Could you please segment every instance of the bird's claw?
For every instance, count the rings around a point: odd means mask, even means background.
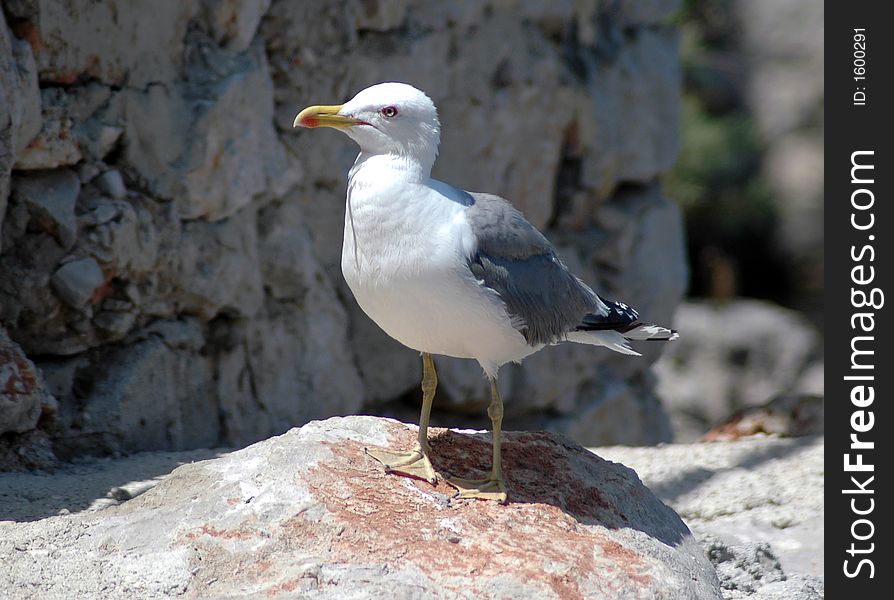
[[[460,499],[476,499],[493,500],[502,503],[506,503],[507,499],[506,485],[502,478],[492,478],[479,480],[451,477],[446,480],[446,482],[457,489],[457,493],[453,498]]]
[[[386,472],[405,475],[427,481],[432,485],[436,484],[438,476],[434,470],[428,456],[428,450],[418,446],[413,450],[408,452],[402,451],[395,451],[377,448],[364,448],[365,452],[384,466]]]

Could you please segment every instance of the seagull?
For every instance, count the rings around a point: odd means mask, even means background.
[[[496,195],[466,191],[430,177],[440,142],[440,124],[435,104],[425,93],[406,83],[387,82],[365,88],[345,104],[309,106],[299,112],[292,126],[309,128],[330,127],[343,132],[360,146],[360,151],[348,174],[344,235],[341,264],[344,277],[361,309],[393,339],[421,353],[423,402],[416,445],[412,451],[367,450],[388,471],[436,482],[438,477],[431,464],[427,429],[438,380],[432,355],[477,359],[490,383],[490,403],[487,411],[492,423],[493,459],[490,477],[484,480],[445,478],[457,491],[457,498],[476,498],[506,502],[507,490],[502,470],[500,445],[503,405],[497,386],[498,369],[507,362],[518,362],[545,347],[567,341],[604,347],[638,357],[629,340],[674,340],[678,332],[665,327],[640,322],[638,312],[625,304],[604,299],[569,271],[550,242],[506,200]]]

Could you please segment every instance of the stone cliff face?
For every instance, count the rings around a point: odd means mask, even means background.
[[[9,371],[34,373],[41,385],[3,388],[1,431],[35,444],[49,436],[61,455],[244,444],[312,419],[355,412],[414,413],[401,399],[415,397],[420,371],[418,356],[388,338],[358,310],[339,273],[345,175],[356,149],[336,133],[307,136],[290,128],[296,109],[311,103],[336,102],[377,81],[402,79],[428,91],[440,109],[445,134],[435,176],[469,189],[493,191],[510,199],[561,248],[567,263],[604,295],[622,297],[651,319],[668,322],[687,280],[679,211],[662,194],[658,180],[676,158],[679,82],[675,31],[665,23],[678,1],[595,3],[484,2],[452,3],[389,1],[292,2],[263,0],[103,2],[5,1],[0,24],[0,320],[10,336],[0,341],[24,366]],[[596,349],[562,345],[504,370],[508,425],[561,429],[587,444],[656,442],[671,435],[656,398],[649,366],[659,350],[652,347],[644,360],[624,359]],[[485,387],[477,364],[441,358],[440,410],[483,417]]]

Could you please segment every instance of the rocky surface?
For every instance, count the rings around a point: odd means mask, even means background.
[[[593,449],[598,455],[631,466],[661,501],[674,508],[693,531],[718,574],[723,596],[731,600],[743,598],[813,600],[823,597],[824,546],[820,543],[823,524],[823,438],[782,439],[766,436],[757,436],[732,442],[664,445],[652,448],[607,447]],[[65,544],[84,544],[88,538],[76,535],[80,527],[105,527],[105,515],[119,515],[114,519],[129,518],[105,510],[110,507],[127,508],[133,499],[156,486],[178,465],[226,455],[224,451],[205,450],[175,453],[143,453],[116,459],[108,458],[61,467],[53,473],[39,472],[0,475],[0,520],[11,521],[0,525],[3,535],[18,540],[28,536],[46,540],[46,532],[64,531]],[[413,482],[413,488],[440,495],[441,490]],[[144,505],[122,513],[130,516],[148,510]],[[30,558],[11,552],[17,566]],[[543,442],[536,434],[528,434],[535,444]],[[409,440],[406,429],[395,438]],[[481,468],[486,467],[487,458],[482,454]],[[412,492],[406,486],[400,492]]]
[[[392,78],[427,89],[441,110],[445,138],[435,175],[470,189],[494,191],[508,197],[554,240],[581,276],[607,296],[622,297],[654,321],[668,321],[683,292],[687,275],[679,210],[662,193],[659,180],[676,158],[679,103],[677,33],[667,19],[680,1],[551,3],[527,2],[411,3],[400,1],[179,0],[124,2],[24,0],[6,3],[0,20],[0,322],[38,368],[59,405],[58,417],[42,420],[39,429],[60,456],[249,443],[314,418],[363,410],[398,415],[418,388],[421,367],[417,355],[389,339],[358,310],[338,271],[346,176],[356,148],[336,133],[307,136],[290,127],[296,110],[311,103],[342,101],[367,85]],[[523,368],[506,368],[507,426],[542,426],[567,432],[586,443],[647,443],[670,439],[671,431],[647,370],[659,351],[651,347],[644,360],[625,361],[597,349],[567,347],[533,357]],[[485,424],[486,387],[477,364],[444,359],[440,407],[451,416],[474,413],[476,426]],[[3,441],[27,451],[28,436]]]
[[[732,442],[664,445],[656,448],[598,448],[599,455],[631,466],[656,495],[678,512],[698,538],[717,570],[725,598],[732,600],[751,598],[759,600],[789,599],[794,600],[819,600],[824,597],[824,443],[821,436],[784,439],[760,435]]]
[[[0,436],[9,433],[23,433],[35,429],[41,417],[54,415],[57,409],[57,402],[43,383],[34,364],[8,336],[0,325]],[[0,458],[0,467],[4,467],[4,461]]]
[[[729,302],[685,302],[676,312],[676,326],[686,334],[677,342],[670,345],[655,367],[658,393],[669,409],[677,441],[693,441],[734,415],[735,422],[741,421],[748,411],[766,405],[767,420],[748,418],[740,426],[743,435],[761,432],[797,435],[822,432],[822,399],[824,392],[821,336],[807,320],[797,313],[765,302],[746,300]],[[774,405],[778,422],[773,422]]]
[[[650,598],[661,594],[682,598],[720,598],[720,586],[710,563],[680,518],[645,488],[631,469],[605,461],[556,433],[508,433],[503,444],[510,503],[450,500],[453,488],[386,474],[363,450],[368,446],[412,446],[414,430],[398,422],[368,417],[348,417],[316,422],[220,458],[182,466],[144,494],[139,486],[117,486],[108,493],[121,504],[76,515],[63,515],[26,523],[0,522],[0,590],[13,591],[20,597],[62,598],[173,597],[271,597],[342,598],[349,597],[448,598]],[[431,433],[435,469],[465,477],[485,475],[491,451],[485,434],[436,429]]]

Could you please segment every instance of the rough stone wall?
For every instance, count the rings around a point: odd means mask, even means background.
[[[622,297],[651,319],[668,322],[686,284],[680,212],[661,192],[659,177],[672,165],[677,148],[679,77],[676,32],[666,23],[679,1],[533,2],[502,0],[461,3],[389,1],[183,0],[106,1],[11,0],[3,4],[0,26],[0,319],[11,341],[33,361],[56,402],[31,397],[20,423],[0,419],[6,437],[37,427],[60,455],[243,444],[318,417],[369,411],[414,418],[420,368],[418,356],[389,339],[359,311],[339,273],[346,172],[357,149],[337,132],[299,132],[290,127],[297,109],[312,103],[343,101],[364,87],[383,80],[404,80],[426,90],[439,106],[445,134],[435,176],[472,190],[493,191],[510,199],[563,250],[565,260],[584,278],[607,296]],[[545,351],[502,373],[509,426],[546,426],[569,432],[584,443],[645,443],[668,439],[670,428],[653,391],[650,367],[660,349],[650,347],[644,360],[631,360],[597,349],[567,345]],[[485,387],[479,368],[470,361],[440,359],[440,420],[484,424]],[[46,406],[37,423],[33,405]]]

